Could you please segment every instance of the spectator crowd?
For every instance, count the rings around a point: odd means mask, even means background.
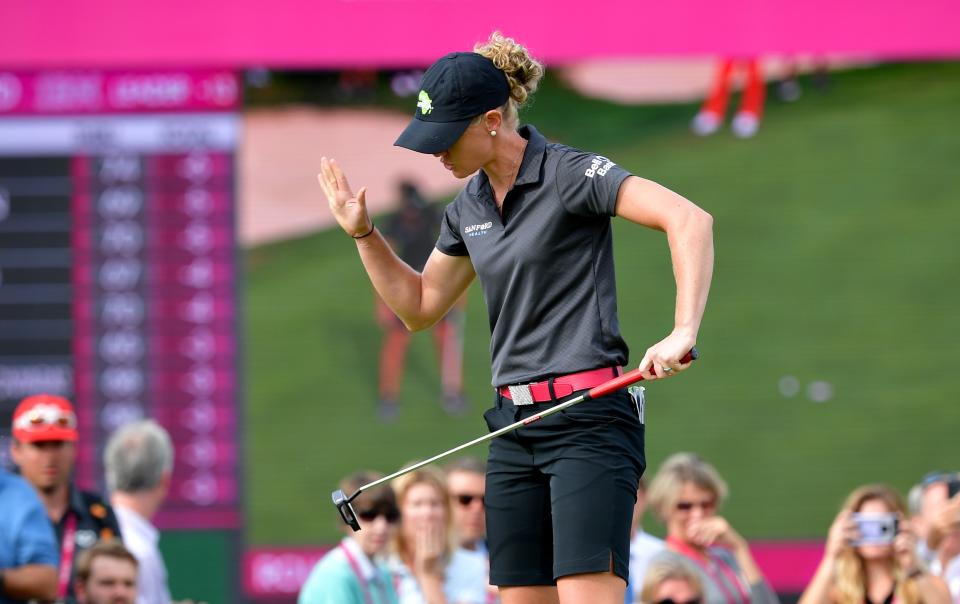
[[[157,528],[151,523],[167,495],[174,461],[169,434],[153,420],[133,421],[114,432],[103,449],[108,497],[77,489],[72,480],[78,436],[74,408],[60,396],[38,395],[23,399],[14,412],[10,453],[18,474],[0,468],[0,603],[53,602],[72,604],[169,604],[171,599]],[[497,604],[498,590],[489,584],[489,564],[485,536],[485,466],[481,460],[460,457],[443,468],[429,465],[361,493],[352,504],[362,530],[356,533],[344,525],[344,538],[318,562],[299,592],[298,604]],[[872,484],[854,487],[825,533],[823,558],[798,602],[805,604],[960,604],[960,473],[936,471],[925,476],[903,497],[888,485]],[[717,469],[694,453],[679,452],[664,460],[649,482],[641,480],[636,499],[625,604],[777,604],[780,600],[751,553],[748,542],[721,513],[729,490]],[[339,487],[351,493],[381,477],[372,471],[347,476]],[[647,509],[665,526],[665,540],[646,533],[641,523]]]
[[[487,552],[483,536],[484,466],[478,459],[461,458],[442,469],[427,466],[370,491],[363,491],[353,504],[363,530],[355,533],[344,525],[345,538],[318,563],[300,592],[298,604],[493,604],[499,601],[496,588],[487,584]],[[960,604],[960,474],[934,471],[910,490],[907,507],[898,493],[886,484],[865,485],[853,489],[827,532],[823,558],[799,602],[804,604]],[[729,488],[717,470],[694,453],[681,452],[666,458],[648,484],[643,479],[637,492],[625,604],[779,604],[780,600],[751,553],[748,542],[721,513]],[[643,530],[642,521],[647,507],[666,528],[665,540],[653,536]],[[380,477],[373,472],[364,472],[346,478],[340,486],[347,493]]]
[[[165,565],[158,546],[160,534],[151,521],[166,497],[173,466],[173,446],[167,431],[151,419],[131,422],[113,433],[104,448],[104,462],[109,498],[77,488],[73,481],[78,437],[76,413],[70,401],[60,396],[41,394],[24,398],[14,410],[10,454],[19,474],[13,474],[0,467],[0,604],[27,602],[54,602],[68,604],[171,604]]]

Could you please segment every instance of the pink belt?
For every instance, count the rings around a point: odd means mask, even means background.
[[[577,391],[590,389],[622,374],[622,368],[618,366],[600,368],[556,377],[543,381],[533,383],[502,386],[497,390],[502,396],[513,401],[515,405],[524,405],[542,402],[550,402],[567,396]]]

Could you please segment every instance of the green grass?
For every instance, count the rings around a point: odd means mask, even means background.
[[[750,538],[821,537],[845,494],[864,482],[885,481],[904,490],[929,468],[960,467],[957,445],[960,381],[953,356],[960,329],[960,246],[956,232],[960,219],[960,138],[956,134],[960,96],[960,63],[888,66],[836,74],[827,93],[807,88],[800,102],[784,106],[770,99],[762,130],[754,140],[737,141],[726,130],[707,140],[694,137],[686,128],[695,106],[629,107],[582,98],[548,78],[526,118],[551,139],[607,155],[637,174],[654,179],[689,197],[714,215],[717,257],[714,284],[699,342],[703,359],[684,378],[648,386],[648,476],[672,451],[693,450],[712,460],[730,484],[732,495],[723,513]],[[487,324],[478,285],[471,287],[466,333],[466,386],[472,409],[462,418],[449,418],[439,409],[437,373],[429,334],[416,334],[410,351],[399,422],[385,426],[373,418],[380,333],[373,319],[372,291],[351,243],[338,231],[249,250],[246,257],[246,327],[249,538],[254,545],[331,542],[338,533],[329,494],[341,476],[361,467],[391,472],[413,458],[425,457],[484,433],[481,411],[491,402]],[[637,363],[644,348],[670,331],[674,290],[664,236],[617,220],[615,233],[621,326]],[[826,403],[811,403],[804,391],[818,379],[831,383],[834,397]],[[784,375],[796,376],[803,388],[793,399],[781,396],[777,384]]]

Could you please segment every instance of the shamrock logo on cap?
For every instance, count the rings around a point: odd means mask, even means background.
[[[419,92],[417,107],[421,110],[421,115],[427,115],[433,111],[433,105],[431,100],[428,94],[424,89]]]

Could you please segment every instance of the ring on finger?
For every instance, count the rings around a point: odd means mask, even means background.
[[[674,371],[673,368],[672,368],[668,366],[662,366],[662,371],[665,373],[670,373]]]

